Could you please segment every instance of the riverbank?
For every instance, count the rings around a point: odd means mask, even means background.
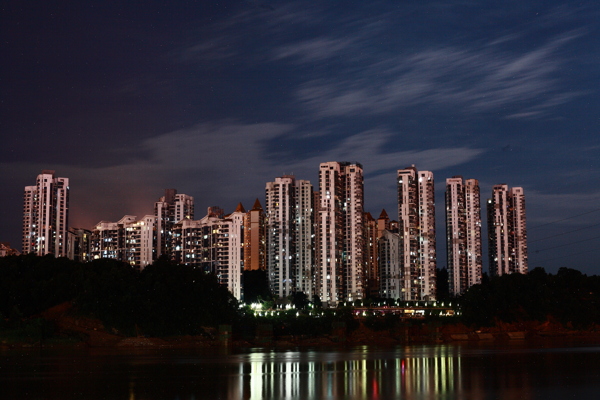
[[[372,329],[365,325],[365,320],[359,319],[355,327],[347,328],[345,324],[336,324],[329,333],[320,335],[293,335],[279,336],[273,335],[273,327],[268,325],[263,326],[250,334],[232,331],[232,327],[226,326],[219,328],[205,328],[205,335],[157,338],[153,337],[127,337],[106,329],[99,320],[75,316],[69,303],[65,303],[45,311],[40,317],[54,328],[51,336],[40,331],[39,335],[34,334],[24,338],[14,337],[0,337],[0,348],[55,347],[67,346],[73,347],[144,348],[200,348],[229,346],[234,347],[313,347],[370,345],[383,346],[392,346],[410,344],[449,343],[514,343],[521,341],[547,342],[561,340],[571,342],[582,342],[600,345],[600,327],[595,326],[588,330],[577,330],[550,320],[543,323],[532,321],[509,324],[498,322],[493,327],[474,329],[459,323],[441,323],[440,321],[414,320],[401,323],[390,329]]]

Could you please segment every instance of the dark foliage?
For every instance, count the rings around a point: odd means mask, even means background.
[[[103,259],[84,264],[50,256],[40,257],[27,255],[0,258],[0,314],[5,318],[4,325],[14,325],[60,303],[72,301],[81,315],[99,318],[106,327],[127,335],[165,336],[202,333],[202,327],[234,322],[238,315],[238,303],[226,288],[218,283],[215,277],[194,268],[173,264],[163,258],[140,273],[123,263],[112,260]]]
[[[303,292],[295,292],[290,296],[291,298],[292,303],[296,309],[301,310],[307,309],[307,308],[310,303],[308,296]]]
[[[262,301],[269,301],[273,299],[269,286],[267,272],[263,270],[249,270],[243,272],[244,303],[248,304]]]
[[[17,320],[35,315],[55,305],[72,299],[77,289],[77,283],[74,278],[74,272],[77,267],[76,263],[66,258],[55,258],[51,255],[40,257],[29,255],[22,256],[10,256],[0,258],[0,314],[10,320]]]
[[[139,281],[139,274],[125,263],[107,259],[100,259],[81,266],[78,272],[80,284],[80,289],[74,298],[74,302],[79,311],[83,315],[99,318],[107,328],[111,328],[126,335],[133,335],[137,332],[135,327],[140,316]]]
[[[487,280],[479,285],[475,285],[466,292],[461,299],[462,310],[464,321],[469,324],[484,326],[492,325],[496,319],[508,323],[533,320],[543,321],[551,317],[564,324],[570,324],[576,328],[585,328],[591,325],[600,323],[600,279],[596,276],[588,277],[577,270],[566,268],[561,268],[556,275],[547,274],[542,268],[536,268],[526,275],[518,274],[505,275]]]
[[[313,302],[314,307],[319,309],[323,308],[323,304],[320,298],[317,294],[314,294],[312,304]]]
[[[226,287],[218,283],[216,277],[205,273],[201,270],[186,266],[173,264],[165,260],[160,260],[142,271],[139,288],[140,310],[139,326],[145,334],[152,336],[158,336],[192,334],[202,333],[202,326],[214,326],[225,323],[232,323],[237,316],[238,303]]]
[[[449,291],[449,277],[447,268],[436,269],[436,296],[437,300],[442,301],[446,301],[451,299]]]

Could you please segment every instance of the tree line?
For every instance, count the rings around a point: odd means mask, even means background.
[[[80,263],[64,258],[55,258],[51,255],[40,257],[31,255],[0,257],[0,324],[7,328],[17,325],[56,305],[66,302],[72,302],[78,315],[98,318],[107,329],[128,336],[143,334],[149,336],[191,335],[203,333],[203,327],[235,323],[239,316],[237,301],[227,289],[218,283],[216,277],[194,268],[172,263],[165,259],[160,259],[140,272],[121,262],[108,259],[95,260],[88,263]]]
[[[577,270],[563,267],[555,274],[549,274],[540,266],[526,274],[510,274],[488,279],[484,277],[483,282],[470,288],[458,300],[461,308],[462,318],[466,324],[477,326],[492,326],[498,321],[510,323],[522,321],[541,321],[554,320],[566,326],[570,326],[576,329],[586,329],[596,324],[600,324],[600,276],[588,276]]]
[[[139,273],[123,262],[107,259],[101,259],[86,263],[48,256],[21,255],[0,258],[0,329],[9,329],[34,319],[47,309],[65,302],[71,302],[76,313],[80,316],[98,318],[107,330],[128,336],[142,335],[153,336],[196,335],[205,333],[205,327],[215,327],[221,324],[234,325],[234,332],[244,332],[251,336],[258,325],[273,323],[273,334],[313,334],[331,331],[333,323],[343,322],[349,328],[355,328],[357,323],[352,316],[351,307],[317,313],[302,311],[320,309],[320,302],[311,301],[302,293],[295,294],[290,300],[299,311],[280,314],[278,320],[255,316],[247,312],[224,286],[219,284],[215,276],[189,266],[179,265],[162,258]],[[584,329],[600,322],[600,277],[586,275],[574,269],[562,268],[555,274],[546,273],[543,268],[535,268],[526,275],[514,274],[491,278],[484,277],[483,282],[470,288],[466,293],[452,301],[459,303],[460,317],[447,322],[462,322],[473,327],[491,326],[498,322],[543,321],[551,319],[577,329]],[[244,287],[247,303],[258,301],[274,303],[264,271],[246,271],[244,275]],[[373,317],[366,321],[367,325],[386,329],[402,322],[390,317],[380,319]]]

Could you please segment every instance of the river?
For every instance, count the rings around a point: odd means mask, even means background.
[[[162,399],[166,400],[207,399],[372,399],[523,399],[600,399],[600,347],[580,345],[542,347],[523,343],[506,345],[482,344],[401,346],[392,348],[360,347],[332,349],[273,350],[262,348],[203,350],[157,349],[36,349],[0,351],[0,399],[120,399],[139,400]]]

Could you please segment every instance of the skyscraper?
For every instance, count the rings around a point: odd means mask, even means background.
[[[319,250],[317,265],[317,290],[322,302],[330,306],[334,306],[341,301],[351,301],[365,298],[365,278],[364,241],[363,221],[364,217],[364,190],[362,165],[358,163],[342,162],[327,162],[321,164],[319,172],[320,202],[318,210]]]
[[[489,255],[490,275],[497,276],[514,273],[527,273],[528,267],[526,222],[525,207],[525,200],[523,188],[515,187],[509,190],[507,184],[502,184],[493,186],[492,197],[487,200]]]
[[[178,194],[176,189],[166,189],[165,194],[155,203],[154,212],[156,219],[156,256],[157,258],[164,254],[168,254],[172,251],[171,246],[173,224],[177,223],[183,219],[194,219],[194,201],[193,197],[185,194]]]
[[[296,244],[295,289],[296,292],[303,292],[311,300],[315,292],[314,287],[315,263],[314,238],[314,192],[312,184],[307,180],[297,180],[295,186],[296,216],[296,224],[295,228]]]
[[[267,268],[270,286],[274,295],[281,298],[286,297],[295,292],[303,292],[309,296],[313,294],[313,270],[314,258],[312,242],[313,230],[313,203],[312,186],[309,181],[301,180],[296,180],[294,176],[286,175],[266,184],[266,252]]]
[[[429,171],[417,171],[414,165],[405,169],[397,171],[398,193],[398,210],[399,218],[398,222],[401,245],[401,266],[402,270],[403,296],[402,300],[434,300],[436,295],[436,253],[434,184],[433,173]]]
[[[449,280],[449,293],[456,296],[462,293],[471,286],[476,284],[481,283],[482,269],[481,240],[481,218],[479,182],[475,179],[469,179],[465,181],[459,176],[446,179],[446,234],[447,260]]]
[[[217,255],[219,262],[219,266],[217,270],[217,277],[222,285],[225,285],[234,296],[240,301],[242,297],[242,273],[244,269],[244,222],[246,215],[246,211],[240,202],[233,213],[226,215],[222,224],[222,235],[219,236],[219,243],[217,251]]]
[[[35,186],[26,186],[24,192],[23,228],[22,253],[33,253],[39,255],[52,254],[58,257],[68,257],[68,240],[67,236],[68,228],[69,193],[69,178],[55,177],[55,171],[45,169],[37,178]]]

